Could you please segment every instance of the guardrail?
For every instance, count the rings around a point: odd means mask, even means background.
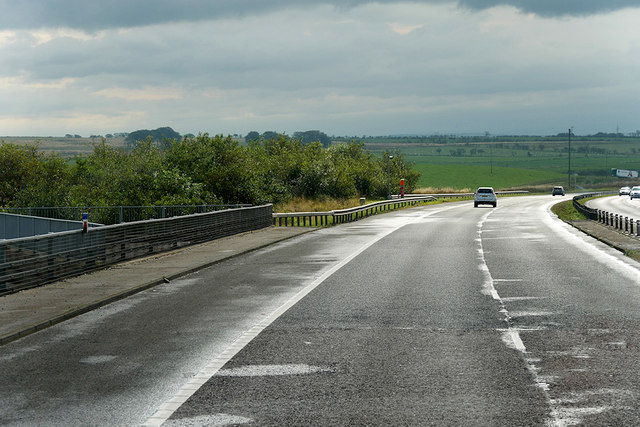
[[[597,221],[602,224],[611,227],[615,230],[623,234],[634,235],[640,237],[640,219],[635,220],[631,217],[626,216],[598,209],[590,208],[583,205],[582,213],[585,209],[591,211],[590,219]],[[591,197],[598,195],[614,195],[618,192],[604,192],[600,193],[595,193],[584,195],[580,198]]]
[[[583,213],[588,219],[596,221],[604,225],[611,227],[615,230],[623,234],[634,235],[640,237],[640,219],[635,220],[631,217],[602,210],[588,207],[578,201],[585,198],[587,198],[608,195],[614,195],[618,193],[613,191],[606,192],[588,193],[573,197],[573,205],[575,209]]]
[[[316,212],[273,213],[273,225],[282,226],[324,226],[352,221],[382,212],[408,206],[413,206],[419,203],[437,200],[439,198],[457,198],[461,199],[474,197],[474,193],[450,193],[446,194],[431,194],[427,195],[409,194],[402,198],[395,196],[390,200],[380,201],[357,207],[332,211]],[[507,191],[503,192],[496,192],[497,195],[506,195],[527,194],[527,191]]]
[[[432,196],[413,196],[411,197],[399,198],[371,203],[356,207],[322,212],[273,213],[273,225],[284,226],[324,226],[334,224],[349,222],[378,213],[412,205],[422,202],[433,201],[437,199]]]
[[[614,194],[610,192],[595,192],[593,193],[587,193],[579,195],[573,197],[572,200],[573,207],[584,215],[589,219],[594,220],[598,220],[598,214],[597,209],[591,208],[579,202],[580,199],[595,197],[605,195]]]
[[[82,221],[76,221],[21,215],[0,212],[0,240],[22,238],[52,233],[77,230],[82,228]],[[95,227],[102,226],[102,224],[90,223],[89,226]]]
[[[82,221],[82,213],[88,213],[90,222],[108,225],[153,219],[158,219],[230,209],[250,207],[250,204],[227,204],[223,205],[175,205],[153,206],[96,206],[74,207],[29,207],[1,208],[0,212],[56,219]]]
[[[115,263],[224,237],[270,226],[272,219],[272,205],[268,205],[234,209],[162,219],[158,219],[91,228],[85,233],[80,230],[26,238],[0,241],[0,295],[40,285],[65,278],[104,268]]]
[[[633,218],[600,210],[597,210],[597,221],[605,225],[613,227],[617,231],[624,234],[634,235],[640,237],[640,220],[634,220]]]

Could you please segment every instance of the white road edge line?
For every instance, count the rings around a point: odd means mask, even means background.
[[[455,205],[433,210],[419,216],[408,219],[377,236],[372,240],[361,247],[349,256],[338,263],[324,273],[264,319],[242,334],[238,339],[187,382],[173,398],[161,405],[156,411],[142,426],[156,427],[161,425],[185,402],[201,387],[207,382],[232,358],[267,327],[328,278],[367,249],[388,235],[405,226],[430,216],[452,209],[459,208],[466,205]]]
[[[547,215],[542,215],[543,220],[551,229],[556,231],[558,236],[562,237],[580,250],[592,256],[608,267],[613,269],[624,275],[637,284],[640,284],[640,272],[637,262],[614,249],[607,246],[604,249],[605,244],[598,241],[559,219],[556,215],[551,212],[551,208],[555,203],[551,202],[547,204],[540,206],[540,209],[545,211]],[[617,256],[612,256],[613,252]]]

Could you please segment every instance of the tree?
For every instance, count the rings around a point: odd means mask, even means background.
[[[246,136],[245,138],[245,142],[250,143],[248,142],[256,141],[260,138],[260,134],[256,131],[250,131]]]
[[[153,142],[160,145],[163,148],[168,148],[172,140],[181,140],[181,135],[173,130],[171,127],[162,127],[154,130],[139,130],[129,133],[125,140],[125,141],[130,148],[134,148],[139,142],[149,139]]]
[[[219,135],[212,137],[205,133],[199,135],[195,138],[187,138],[180,142],[173,144],[167,153],[167,164],[186,176],[194,182],[201,183],[206,194],[228,203],[253,203],[265,201],[257,189],[261,179],[256,172],[255,160],[249,156],[248,150],[243,147],[230,136],[226,137]]]
[[[279,135],[279,134],[273,131],[267,131],[262,134],[262,139],[267,141],[270,140],[274,140],[278,139]]]
[[[67,182],[68,168],[64,160],[56,155],[45,155],[39,150],[37,145],[23,146],[13,144],[1,143],[0,148],[0,206],[46,206],[67,204]]]
[[[331,139],[324,133],[317,130],[308,130],[310,131],[298,132],[294,133],[293,137],[300,140],[304,144],[309,144],[313,142],[320,142],[325,149],[331,145]]]

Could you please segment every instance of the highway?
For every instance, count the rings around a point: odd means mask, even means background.
[[[498,207],[473,207],[471,200],[407,209],[323,229],[235,258],[0,347],[0,424],[5,425],[262,425],[419,425],[494,426],[640,425],[640,265],[556,219],[549,210],[554,203],[571,198],[550,196],[499,197]]]
[[[620,196],[617,195],[609,197],[603,197],[587,201],[587,206],[620,215],[627,216],[634,219],[640,219],[640,199],[633,199],[632,201],[628,195]]]

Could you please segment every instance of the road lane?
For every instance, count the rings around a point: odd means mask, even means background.
[[[631,200],[628,196],[617,196],[603,197],[594,199],[587,201],[587,206],[597,209],[600,209],[612,213],[630,217],[636,220],[640,219],[640,199]]]
[[[505,307],[505,313],[510,319],[510,329],[521,338],[523,356],[537,383],[545,392],[550,403],[550,425],[638,425],[640,420],[637,400],[640,378],[637,368],[639,337],[636,331],[640,325],[640,276],[637,263],[618,252],[597,242],[581,243],[585,238],[563,224],[551,220],[546,211],[548,206],[536,204],[534,198],[526,198],[511,209],[497,210],[489,216],[482,232],[482,241],[488,268],[491,273],[496,291]]]
[[[542,389],[536,386],[518,350],[505,345],[502,336],[507,324],[499,302],[483,293],[487,286],[477,251],[477,228],[479,221],[492,210],[465,206],[460,209],[418,220],[387,236],[330,277],[253,340],[199,390],[172,416],[168,425],[206,424],[233,420],[263,425],[346,425],[350,424],[403,425],[543,425],[548,410],[548,402]]]

